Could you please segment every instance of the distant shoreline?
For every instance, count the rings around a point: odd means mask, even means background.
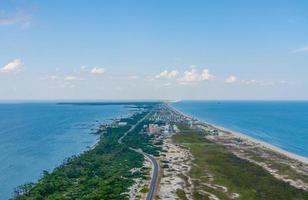
[[[261,147],[266,148],[272,151],[283,155],[291,159],[294,159],[306,164],[308,164],[308,158],[294,153],[288,151],[280,148],[274,145],[269,143],[245,134],[246,133],[242,133],[228,129],[224,127],[209,123],[196,117],[191,116],[185,113],[184,113],[173,106],[169,104],[168,104],[171,109],[184,116],[191,119],[196,119],[201,123],[208,126],[212,127],[219,130],[220,131],[231,134],[244,140],[247,140],[255,143],[260,145]]]

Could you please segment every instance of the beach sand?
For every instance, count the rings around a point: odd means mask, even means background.
[[[227,129],[223,127],[212,124],[211,124],[204,122],[202,123],[204,123],[217,129],[228,134],[232,134],[237,137],[241,138],[241,139],[250,141],[260,145],[260,146],[268,149],[273,151],[277,153],[283,154],[283,155],[288,157],[288,158],[297,160],[306,164],[308,164],[308,158],[303,156],[298,155],[291,152],[289,152],[271,144],[260,140],[252,137],[245,134]]]
[[[271,144],[252,137],[247,135],[243,133],[237,132],[223,127],[210,123],[204,121],[188,115],[182,112],[171,106],[170,105],[171,109],[180,114],[191,120],[196,120],[199,122],[198,123],[206,125],[204,126],[209,126],[211,127],[227,134],[231,134],[232,135],[240,138],[243,140],[244,140],[258,144],[261,147],[266,148],[270,150],[283,155],[291,159],[294,159],[299,161],[305,164],[308,164],[308,158],[303,156],[299,155],[293,153],[282,149],[276,146]]]

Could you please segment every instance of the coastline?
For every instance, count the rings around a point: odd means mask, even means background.
[[[206,122],[202,122],[219,130],[228,134],[232,134],[242,139],[247,140],[248,140],[257,144],[261,145],[261,147],[263,147],[275,152],[283,155],[291,159],[293,159],[297,160],[306,164],[308,164],[308,158],[305,157],[291,152],[287,151],[276,146],[267,142],[263,141],[259,139],[254,138],[243,133],[237,132],[220,126],[213,124],[208,123]]]
[[[308,164],[308,158],[305,157],[291,152],[287,151],[267,142],[257,139],[245,134],[246,133],[242,133],[228,129],[224,127],[209,123],[196,117],[191,116],[179,110],[170,104],[167,105],[173,110],[181,115],[185,116],[187,118],[191,119],[196,120],[200,123],[211,127],[216,129],[224,133],[233,135],[244,140],[246,140],[257,144],[264,148],[268,148],[267,149],[276,153],[281,154],[291,159],[293,159],[301,162],[305,164]]]
[[[13,199],[36,199],[37,197],[52,198],[65,195],[69,198],[83,197],[87,195],[92,197],[90,198],[107,199],[111,196],[118,199],[127,197],[130,187],[133,186],[134,179],[141,179],[147,175],[147,170],[143,169],[144,165],[143,156],[133,151],[126,145],[122,145],[115,141],[115,139],[121,138],[123,133],[139,131],[142,127],[137,125],[144,120],[144,115],[148,113],[155,106],[150,104],[149,105],[137,104],[138,108],[128,114],[115,117],[102,124],[91,131],[100,135],[95,143],[87,148],[86,150],[70,159],[68,159],[47,175],[45,174],[39,180],[34,183],[26,183],[17,188],[13,195],[9,195]],[[149,143],[149,138],[145,138],[143,143],[139,146],[144,147]],[[82,188],[82,190],[76,190],[75,184],[77,179],[83,181],[78,184],[78,188]],[[137,134],[130,134],[131,138],[137,137]],[[115,186],[110,188],[109,185],[112,182]],[[50,182],[58,184],[50,186]],[[93,176],[93,174],[100,174],[100,176]],[[47,189],[52,187],[52,191]],[[103,192],[100,188],[104,187]],[[95,187],[99,184],[101,187]],[[40,191],[48,191],[43,193]],[[125,162],[125,167],[122,166]]]

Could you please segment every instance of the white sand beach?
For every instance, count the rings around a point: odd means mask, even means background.
[[[288,157],[288,158],[297,160],[303,163],[308,164],[308,158],[303,156],[299,155],[293,153],[282,149],[276,146],[271,144],[252,137],[247,135],[243,133],[237,132],[223,127],[210,123],[204,121],[191,116],[182,112],[175,108],[171,106],[170,106],[174,111],[192,120],[198,120],[198,122],[207,126],[209,126],[213,128],[228,134],[231,134],[244,140],[246,140],[260,145],[260,147],[266,148],[275,152],[283,155]]]

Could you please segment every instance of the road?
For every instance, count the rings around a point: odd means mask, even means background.
[[[133,131],[136,127],[137,126],[151,114],[153,112],[150,112],[141,119],[127,131],[118,139],[118,143],[120,144],[124,143],[122,141],[125,136],[129,133]]]
[[[151,181],[149,186],[149,190],[147,194],[146,200],[153,200],[156,189],[158,178],[159,165],[154,157],[146,153],[145,153],[140,149],[136,149],[129,147],[132,150],[141,154],[145,157],[151,162],[152,166]],[[131,132],[144,120],[153,112],[149,112],[148,114],[141,119],[127,131],[118,139],[118,143],[121,144],[124,142],[122,141],[125,136]]]
[[[144,157],[145,156],[151,161],[152,165],[152,176],[150,184],[148,193],[146,199],[147,200],[153,200],[156,189],[158,177],[159,166],[155,158],[147,154],[143,153]]]

